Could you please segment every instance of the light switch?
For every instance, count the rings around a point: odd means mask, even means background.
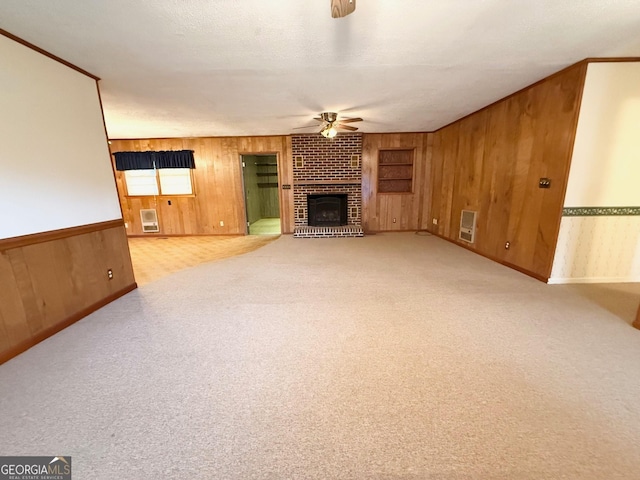
[[[539,188],[550,188],[551,180],[548,178],[540,178],[539,183]]]

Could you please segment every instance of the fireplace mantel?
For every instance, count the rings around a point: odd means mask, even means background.
[[[294,182],[294,185],[357,185],[361,183],[361,180],[357,178],[350,179],[330,180],[325,179],[321,180],[306,180],[298,181]]]

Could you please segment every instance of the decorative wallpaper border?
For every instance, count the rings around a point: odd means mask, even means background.
[[[640,216],[640,207],[637,206],[633,207],[564,207],[562,215],[570,217],[573,216]]]

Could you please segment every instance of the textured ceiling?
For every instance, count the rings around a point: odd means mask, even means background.
[[[331,19],[330,0],[127,0],[94,1],[60,0],[1,0],[0,5],[0,27],[102,78],[100,83],[108,132],[111,138],[134,138],[282,134],[295,132],[292,128],[316,123],[310,119],[322,111],[338,111],[343,116],[361,116],[366,120],[358,125],[363,132],[431,131],[586,57],[619,56],[640,56],[640,0],[358,0],[356,12],[343,19]]]

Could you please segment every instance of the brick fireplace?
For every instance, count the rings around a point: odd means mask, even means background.
[[[318,134],[292,136],[293,178],[295,225],[294,236],[302,237],[349,236],[362,236],[361,220],[362,216],[362,166],[361,162],[362,148],[362,134],[341,134],[330,140]],[[337,197],[346,195],[346,225],[314,226],[309,224],[309,195],[313,198],[318,196]]]

